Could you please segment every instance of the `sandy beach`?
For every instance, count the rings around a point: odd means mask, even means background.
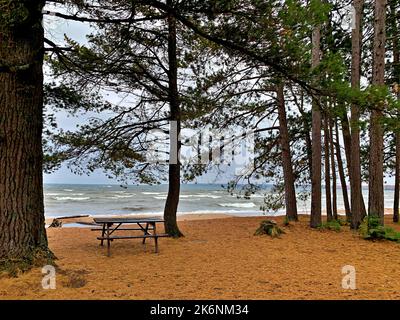
[[[253,235],[260,222],[267,217],[230,217],[226,215],[180,216],[180,227],[186,237],[177,240],[168,238],[160,239],[160,253],[153,254],[153,242],[143,247],[139,239],[113,241],[111,258],[106,256],[106,249],[99,246],[95,233],[86,228],[48,228],[49,245],[57,257],[56,290],[44,290],[41,285],[42,277],[41,268],[36,268],[14,280],[3,276],[0,280],[0,299],[400,299],[400,272],[398,266],[400,259],[400,244],[383,241],[372,242],[364,240],[344,226],[341,232],[312,230],[308,227],[308,216],[301,216],[300,221],[284,228],[286,233],[279,238]],[[345,264],[356,267],[356,290],[342,289],[342,268]],[[273,218],[283,226],[283,217]],[[390,216],[386,216],[386,224],[391,225]]]

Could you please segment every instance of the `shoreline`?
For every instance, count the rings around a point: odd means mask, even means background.
[[[177,218],[179,222],[183,221],[204,220],[228,218],[257,218],[274,219],[283,218],[286,214],[278,214],[274,215],[268,214],[250,215],[237,215],[226,213],[178,213]],[[145,217],[147,218],[151,216],[158,217],[162,217],[162,215],[158,215],[156,214],[152,215],[128,214],[115,214],[111,215],[90,215],[87,217],[68,218],[65,216],[63,216],[62,223],[63,225],[76,224],[86,225],[90,226],[90,225],[94,224],[93,217],[104,217],[127,218],[138,218]],[[45,219],[46,226],[50,225],[57,217],[49,217]],[[385,216],[393,215],[393,209],[385,208]],[[345,217],[345,210],[339,209],[337,214],[341,217]],[[297,214],[301,216],[309,217],[311,215],[307,212],[302,211]],[[326,217],[325,212],[322,212],[322,217]],[[78,227],[76,226],[70,226],[73,227]]]

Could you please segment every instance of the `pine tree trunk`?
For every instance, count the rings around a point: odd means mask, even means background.
[[[176,21],[173,15],[169,13],[168,18],[168,49],[169,71],[169,91],[170,113],[170,119],[171,123],[170,130],[170,144],[169,183],[168,193],[164,211],[165,229],[166,233],[175,238],[183,236],[179,229],[177,222],[177,212],[180,194],[180,161],[179,157],[181,144],[180,139],[181,123],[180,106],[177,79],[177,58],[176,35]]]
[[[324,158],[325,180],[325,184],[326,206],[326,210],[327,220],[328,222],[333,220],[331,198],[331,192],[330,159],[329,136],[329,131],[328,116],[326,112],[325,111],[324,118]]]
[[[399,222],[399,208],[400,188],[400,133],[396,133],[396,149],[395,170],[395,184],[394,195],[393,214],[393,222]]]
[[[361,223],[365,215],[365,207],[362,194],[361,174],[360,151],[360,131],[359,127],[360,109],[357,104],[352,104],[351,109],[351,163],[349,168],[351,195],[351,210],[352,212],[351,229],[357,229]],[[362,31],[361,27],[363,6],[363,0],[353,0],[353,6],[355,10],[355,27],[352,32],[352,59],[351,82],[352,88],[355,90],[359,90],[360,86],[361,56],[361,45]]]
[[[338,127],[337,122],[335,122],[336,140],[335,144],[336,150],[336,155],[338,166],[338,170],[340,179],[343,198],[345,208],[346,220],[350,222],[351,221],[351,217],[350,204],[348,195],[347,186],[344,170],[343,162],[342,158],[341,151],[339,136],[339,131]]]
[[[378,216],[382,225],[384,224],[384,200],[383,177],[383,128],[381,122],[383,115],[383,102],[374,106],[371,112],[370,123],[370,144],[369,173],[369,215],[374,216]],[[384,86],[385,59],[385,47],[386,35],[385,31],[386,9],[386,0],[375,0],[374,32],[373,72],[372,80],[372,84],[376,86]]]
[[[321,153],[322,149],[321,142],[321,113],[319,103],[314,96],[312,106],[312,173],[311,183],[312,181],[311,190],[311,209],[310,226],[314,228],[318,227],[321,223]],[[320,37],[321,39],[320,25],[314,28],[312,36],[312,67],[316,67],[320,61]]]
[[[394,191],[393,214],[393,222],[399,222],[399,216],[400,180],[400,132],[396,129],[395,136],[395,186]],[[400,84],[400,54],[399,41],[398,37],[394,36],[393,39],[393,71],[397,84]],[[399,24],[398,26],[397,20],[396,3],[393,1],[391,1],[392,27],[393,30],[398,30]],[[400,92],[397,92],[397,98],[400,102]],[[400,115],[398,112],[397,116],[400,121]]]
[[[300,103],[298,106],[302,121],[303,125],[302,129],[306,145],[306,150],[309,169],[310,174],[310,178],[311,178],[312,168],[312,143],[310,135],[311,129],[310,123],[309,123],[308,119],[308,115],[305,111],[304,106],[304,95],[302,90],[301,89]]]
[[[349,180],[351,180],[350,172],[352,156],[351,136],[349,122],[347,114],[345,114],[340,117],[341,122],[340,122],[342,130],[342,134],[344,146],[346,162],[347,162],[347,166],[349,169]]]
[[[347,116],[348,115],[341,116],[342,133],[344,145],[346,162],[347,164],[347,169],[349,181],[351,187],[352,181],[352,161],[353,157],[352,146],[352,136],[350,130],[349,122]],[[365,199],[361,196],[360,200],[361,216],[362,218],[366,216],[367,215],[364,200]],[[357,159],[355,161],[356,165],[357,163]],[[360,177],[360,182],[361,180],[361,175]]]
[[[286,217],[292,221],[298,221],[297,208],[296,196],[295,187],[295,181],[293,171],[292,161],[291,156],[289,135],[288,131],[286,114],[284,94],[284,84],[280,83],[277,87],[278,112],[279,122],[280,141],[281,145],[282,155],[282,162],[284,178],[285,190]]]
[[[42,17],[41,10],[45,1],[14,1],[26,8],[27,18],[17,25],[10,26],[5,23],[0,24],[0,231],[0,269],[16,270],[21,269],[26,270],[32,265],[49,263],[48,259],[53,258],[48,246],[45,228],[42,167],[43,159],[42,147],[43,109],[43,29],[41,23]],[[8,17],[18,14],[15,10],[4,4],[0,13]]]
[[[333,137],[333,122],[332,117],[329,117],[329,139],[330,153],[330,157],[332,173],[332,204],[333,218],[338,221],[337,200],[337,179],[336,172],[335,155]]]

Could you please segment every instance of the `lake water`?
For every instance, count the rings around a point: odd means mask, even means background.
[[[46,217],[68,216],[85,214],[94,215],[158,215],[162,214],[167,193],[167,185],[148,186],[144,185],[124,188],[117,185],[93,185],[45,184],[45,203]],[[270,187],[266,186],[248,199],[239,198],[235,195],[230,195],[221,185],[213,184],[183,184],[181,188],[181,194],[178,213],[192,214],[205,213],[222,213],[240,216],[261,216],[265,213],[259,208],[263,205],[265,191],[269,193]],[[388,188],[385,192],[385,208],[392,208],[393,202],[393,188]],[[298,201],[298,211],[304,213],[309,213],[310,209],[309,201]],[[340,188],[338,191],[338,209],[344,209],[343,201]],[[284,209],[277,212],[267,213],[271,215],[285,215]],[[321,200],[324,208],[325,199]],[[364,188],[364,194],[366,194],[368,189]]]

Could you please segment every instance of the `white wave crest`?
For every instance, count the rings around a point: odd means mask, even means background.
[[[53,197],[54,200],[61,201],[68,201],[66,200],[75,201],[81,201],[88,200],[91,198],[89,197]]]
[[[126,194],[122,195],[119,194],[109,197],[111,199],[116,199],[127,198],[131,198],[136,194],[128,194],[124,195]]]
[[[245,208],[254,208],[256,205],[254,203],[250,202],[251,203],[223,203],[217,204],[220,206],[224,207],[228,207]]]
[[[160,192],[142,192],[142,194],[149,195],[160,195],[164,193]]]

